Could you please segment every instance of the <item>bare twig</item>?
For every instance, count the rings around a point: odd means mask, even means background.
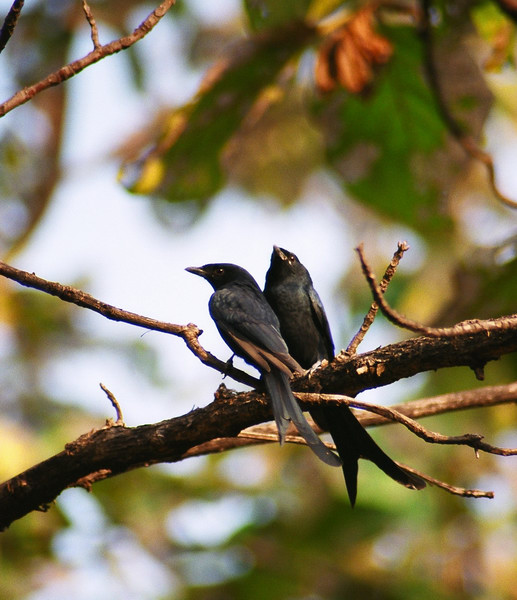
[[[105,393],[110,401],[116,412],[116,417],[115,425],[119,426],[123,426],[125,425],[122,412],[120,405],[117,400],[113,393],[102,383],[99,383],[100,387]]]
[[[0,32],[0,52],[2,52],[12,35],[16,26],[19,17],[24,4],[24,0],[14,0],[14,1],[5,19]]]
[[[273,426],[267,424],[250,427],[244,430],[235,438],[219,438],[193,448],[185,453],[184,458],[209,454],[219,453],[238,448],[253,445],[278,442],[278,435]],[[448,484],[420,471],[398,461],[394,461],[403,469],[420,477],[432,485],[444,490],[452,494],[464,497],[481,498],[494,498],[494,492],[474,489],[468,489]],[[302,445],[306,445],[305,440],[299,436],[293,436],[287,435],[286,442]],[[327,447],[336,451],[335,445],[327,443]]]
[[[114,54],[131,46],[147,35],[151,30],[174,4],[176,0],[164,0],[131,34],[96,48],[85,56],[62,67],[38,82],[19,91],[10,98],[0,105],[0,117],[17,107],[32,99],[35,95],[48,88],[62,83],[75,75],[87,67],[110,55]]]
[[[510,456],[517,455],[517,448],[502,448],[494,446],[482,441],[483,435],[470,433],[457,436],[447,436],[434,432],[428,430],[412,419],[408,417],[402,412],[391,407],[387,407],[359,401],[353,398],[347,397],[343,395],[308,393],[294,393],[299,400],[309,404],[313,402],[320,404],[322,400],[333,405],[345,404],[351,407],[372,412],[385,418],[394,421],[399,422],[419,437],[429,443],[460,445],[465,445],[474,449],[476,453],[480,450],[487,453],[505,456]]]
[[[481,149],[472,136],[468,135],[453,115],[447,103],[442,89],[433,54],[433,39],[430,15],[431,5],[431,0],[421,0],[421,7],[419,25],[419,33],[423,43],[424,51],[424,67],[429,85],[434,97],[438,111],[446,127],[468,155],[483,164],[486,168],[491,188],[498,200],[512,208],[517,208],[517,202],[504,195],[499,189],[496,182],[494,165],[492,157],[486,152]]]
[[[369,311],[366,315],[360,328],[347,347],[346,352],[351,355],[356,353],[358,347],[369,329],[373,323],[379,307],[377,303],[373,302],[370,307]],[[383,294],[385,292],[391,280],[404,253],[409,249],[409,245],[405,242],[399,242],[397,250],[394,254],[392,259],[384,274],[383,278],[379,286]]]
[[[204,364],[243,383],[255,387],[261,386],[259,380],[244,372],[218,359],[202,347],[198,339],[202,332],[195,324],[180,325],[161,322],[153,319],[120,309],[96,299],[83,291],[55,282],[48,281],[35,275],[0,262],[0,274],[25,286],[39,290],[57,297],[64,301],[72,303],[78,306],[92,310],[111,320],[128,323],[140,327],[171,334],[182,338],[187,346],[199,359]]]
[[[391,322],[400,327],[410,330],[410,331],[432,337],[452,337],[460,335],[466,335],[482,331],[486,332],[488,336],[490,331],[515,327],[517,323],[517,314],[501,317],[495,320],[472,320],[459,323],[451,327],[443,328],[428,327],[405,317],[390,307],[385,299],[381,290],[377,284],[373,273],[365,258],[362,244],[355,248],[359,256],[363,272],[372,292],[374,298],[383,313]]]
[[[84,12],[87,20],[90,26],[91,32],[91,37],[94,47],[97,51],[101,46],[99,39],[98,29],[97,24],[93,15],[90,7],[86,0],[83,0],[82,3]]]
[[[430,476],[404,464],[397,462],[397,464],[406,470],[420,477],[429,483],[454,495],[465,497],[494,499],[494,491],[486,491],[474,489],[467,489],[451,485],[436,479]]]

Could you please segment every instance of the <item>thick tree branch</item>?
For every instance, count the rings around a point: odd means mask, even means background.
[[[505,316],[501,320],[505,327],[486,330],[479,329],[470,334],[440,338],[419,337],[388,345],[369,352],[350,357],[342,351],[331,363],[310,374],[296,378],[292,383],[293,390],[303,392],[314,392],[343,394],[354,397],[363,390],[387,385],[422,372],[450,367],[466,366],[476,370],[506,354],[517,352],[517,319],[509,320]],[[497,325],[499,319],[478,322]]]
[[[237,394],[221,385],[213,403],[206,407],[194,410],[185,415],[155,424],[136,427],[110,426],[86,434],[66,446],[65,450],[0,485],[0,529],[5,529],[15,520],[34,510],[44,510],[66,487],[77,486],[90,487],[95,482],[140,467],[162,462],[174,462],[192,456],[226,451],[236,447],[277,440],[273,430],[269,438],[244,431],[248,427],[272,418],[270,406],[265,396],[254,391]],[[456,395],[455,409],[476,407],[517,400],[517,383],[509,386],[500,386],[469,392],[465,406],[461,406],[461,395]],[[448,411],[443,396],[397,406],[397,411],[411,415],[426,416]],[[303,395],[306,399],[301,402],[307,408],[310,404],[326,402],[343,402],[343,398],[323,399]],[[427,480],[446,489],[452,487],[426,476]],[[298,436],[288,436],[287,441],[299,442]],[[365,425],[369,420],[359,413],[358,417]],[[349,398],[345,403],[358,403]],[[472,490],[465,495],[476,495]]]
[[[0,117],[17,107],[32,99],[35,95],[48,88],[62,83],[75,75],[87,67],[110,55],[114,54],[131,46],[147,35],[174,4],[176,0],[164,0],[131,34],[104,45],[97,46],[87,55],[64,66],[40,81],[17,92],[10,98],[0,105]],[[92,27],[92,36],[94,32]]]

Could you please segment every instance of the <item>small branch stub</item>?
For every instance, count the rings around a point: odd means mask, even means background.
[[[123,418],[122,410],[119,403],[116,398],[110,390],[102,383],[99,383],[100,387],[105,393],[110,401],[116,412],[116,420],[113,425],[120,426],[125,426]]]

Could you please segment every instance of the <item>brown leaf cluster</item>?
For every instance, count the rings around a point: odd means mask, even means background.
[[[315,69],[316,85],[321,92],[330,92],[340,85],[352,93],[361,93],[374,78],[375,66],[386,63],[392,55],[393,49],[392,44],[384,37],[375,31],[375,18],[373,6],[368,6],[356,12],[346,24],[333,32],[324,40],[318,52]]]

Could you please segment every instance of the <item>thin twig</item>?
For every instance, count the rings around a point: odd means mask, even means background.
[[[131,34],[101,46],[95,49],[85,56],[62,67],[42,80],[17,92],[10,98],[0,105],[0,117],[17,107],[31,100],[35,95],[48,88],[62,83],[75,75],[87,67],[106,57],[114,54],[129,47],[147,35],[175,3],[175,0],[164,0]]]
[[[14,0],[14,1],[5,19],[0,32],[0,54],[4,49],[12,35],[16,26],[19,17],[24,4],[24,0]]]
[[[434,59],[432,27],[430,18],[431,0],[421,0],[421,7],[419,23],[419,32],[424,48],[424,68],[429,85],[434,97],[438,111],[446,127],[468,155],[483,164],[486,168],[490,185],[493,193],[501,202],[512,208],[517,208],[517,202],[504,195],[499,189],[496,182],[494,163],[492,157],[486,152],[481,149],[472,136],[467,134],[452,113],[445,98]]]
[[[350,407],[371,412],[393,421],[399,422],[422,439],[429,443],[460,445],[465,445],[473,448],[476,452],[481,451],[502,456],[510,456],[517,455],[517,448],[503,448],[494,446],[482,441],[484,435],[478,434],[465,434],[458,436],[447,436],[428,430],[401,411],[393,407],[388,407],[360,401],[343,395],[332,394],[302,393],[295,392],[295,397],[308,406],[312,403],[321,404],[321,400],[333,405],[345,404]],[[513,400],[515,403],[515,388],[517,384],[511,384],[513,391]],[[478,406],[485,406],[489,403],[482,403]],[[437,411],[426,414],[438,414]],[[424,401],[429,405],[430,399]]]
[[[110,401],[116,412],[116,417],[115,425],[120,426],[125,426],[122,411],[119,403],[113,393],[102,383],[99,383],[100,387],[105,393]]]
[[[488,336],[492,330],[500,330],[513,327],[517,324],[517,314],[501,317],[496,320],[472,320],[459,323],[451,327],[443,328],[439,328],[429,327],[407,318],[399,313],[389,306],[376,282],[375,277],[364,255],[362,243],[356,249],[359,256],[363,272],[372,292],[374,298],[382,312],[392,323],[402,328],[431,337],[454,337],[460,335],[467,335],[482,331],[486,332]]]
[[[352,339],[346,350],[347,353],[351,355],[356,354],[358,346],[364,338],[367,332],[373,323],[379,308],[377,303],[373,302],[368,311],[359,330]],[[404,241],[402,242],[398,242],[398,248],[385,272],[379,287],[384,294],[393,276],[404,253],[409,249],[409,245]]]
[[[465,434],[457,436],[447,436],[427,429],[414,420],[393,408],[360,401],[343,395],[331,394],[305,393],[295,393],[295,397],[304,402],[316,402],[320,404],[322,400],[333,405],[345,405],[375,413],[393,421],[399,422],[417,436],[429,443],[460,445],[466,445],[476,449],[480,449],[482,435],[478,434]]]
[[[84,11],[87,20],[90,26],[91,32],[91,37],[95,50],[101,48],[101,45],[99,41],[99,37],[97,24],[90,7],[86,0],[82,0],[83,11]]]
[[[391,410],[413,419],[429,417],[462,410],[469,410],[476,408],[491,407],[510,403],[517,404],[517,381],[509,384],[494,386],[489,386],[414,400],[390,406]],[[277,429],[274,423],[263,423],[243,429],[238,437],[246,437],[264,441],[278,441]],[[355,415],[364,428],[379,426],[393,423],[393,419],[374,413],[368,413],[364,410],[353,410]],[[303,408],[308,408],[315,403],[320,403],[330,396],[296,394]],[[348,396],[336,395],[335,399],[338,404],[346,404]],[[316,432],[324,432],[315,423]],[[365,402],[365,406],[371,406],[371,404]]]
[[[454,495],[465,497],[494,499],[494,491],[486,491],[475,489],[468,489],[450,485],[432,477],[413,468],[399,462],[397,462],[398,465],[408,471],[420,477],[429,483]]]

